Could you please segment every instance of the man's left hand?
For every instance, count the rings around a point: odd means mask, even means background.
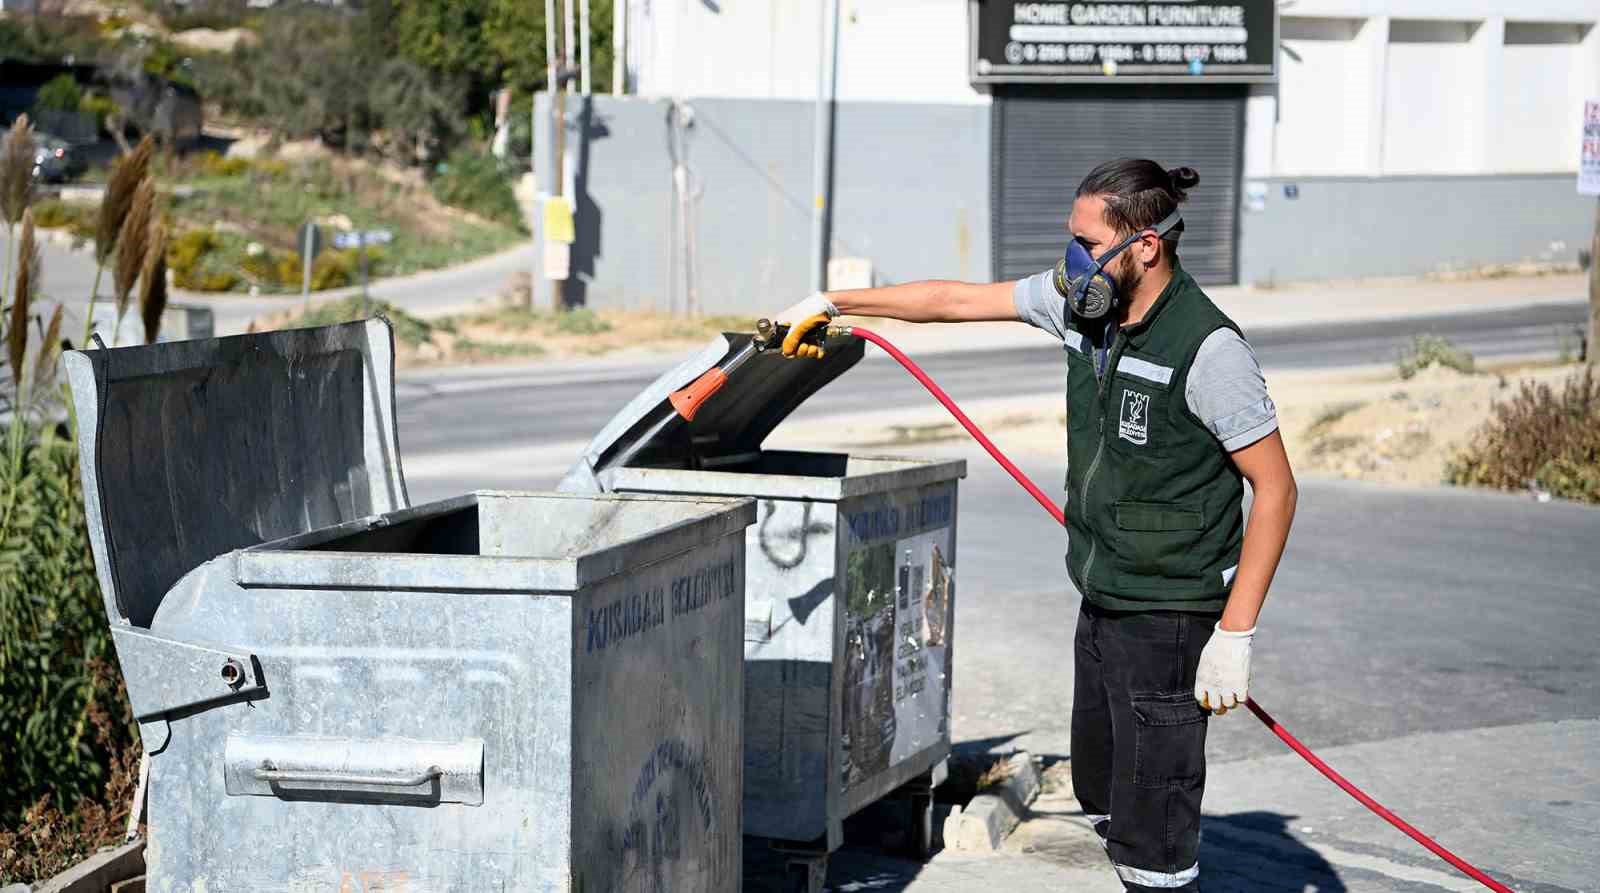
[[[1228,710],[1242,705],[1247,699],[1252,642],[1256,627],[1243,631],[1223,630],[1219,622],[1202,652],[1196,676],[1194,695],[1201,706],[1220,716]]]
[[[837,308],[819,291],[782,312],[775,318],[775,322],[791,327],[780,348],[784,357],[820,359],[824,356],[824,349],[818,345],[800,343],[813,330],[827,326],[838,313]]]

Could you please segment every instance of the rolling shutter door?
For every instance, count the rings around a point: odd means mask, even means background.
[[[1192,166],[1202,178],[1184,206],[1186,228],[1178,251],[1184,267],[1203,285],[1237,282],[1237,238],[1245,90],[1229,85],[1197,85],[1015,87],[996,91],[992,132],[991,202],[996,276],[1002,281],[1024,277],[1054,266],[1066,245],[1065,225],[1078,182],[1099,163],[1122,157],[1148,157],[1167,167]]]

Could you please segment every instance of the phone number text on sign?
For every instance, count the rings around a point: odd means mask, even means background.
[[[1126,44],[1030,44],[1011,42],[1006,49],[1006,61],[1011,64],[1042,63],[1075,63],[1086,64],[1110,61],[1121,63],[1133,62],[1185,64],[1195,62],[1241,63],[1247,61],[1246,47],[1235,45],[1210,46],[1204,45],[1145,44],[1138,47]]]

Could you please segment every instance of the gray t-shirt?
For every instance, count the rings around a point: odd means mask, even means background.
[[[1232,452],[1253,444],[1279,428],[1275,406],[1268,393],[1262,369],[1249,345],[1233,329],[1223,328],[1210,334],[1201,344],[1189,373],[1185,396],[1189,410],[1206,425],[1225,450]],[[1014,302],[1019,319],[1064,341],[1067,336],[1064,302],[1052,283],[1053,269],[1017,281],[1014,291]]]

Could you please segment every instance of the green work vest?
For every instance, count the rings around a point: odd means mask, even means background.
[[[1221,611],[1242,551],[1242,477],[1217,439],[1187,407],[1186,386],[1191,365],[1202,342],[1218,328],[1238,329],[1175,263],[1172,280],[1139,323],[1107,333],[1103,322],[1068,317],[1066,339],[1067,366],[1068,494],[1065,510],[1069,538],[1067,564],[1072,581],[1089,602],[1113,610]],[[1102,377],[1095,374],[1095,349],[1109,346]]]

